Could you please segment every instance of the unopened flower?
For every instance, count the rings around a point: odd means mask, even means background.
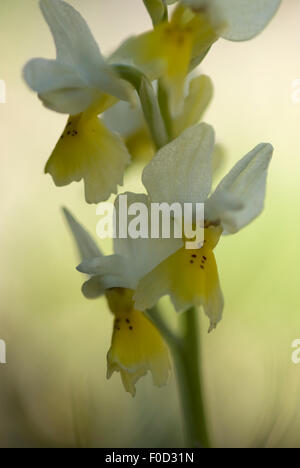
[[[104,256],[85,229],[80,225],[68,211],[64,210],[68,222],[78,247],[82,261],[78,270],[91,276],[83,285],[82,290],[84,295],[88,298],[97,298],[105,294],[110,309],[114,316],[114,326],[111,345],[107,355],[107,377],[110,378],[114,371],[120,372],[125,389],[134,396],[136,391],[135,386],[136,382],[149,371],[152,373],[153,381],[156,386],[162,386],[166,384],[170,369],[169,355],[167,347],[157,329],[145,314],[134,307],[133,294],[138,281],[145,272],[143,258],[143,248],[137,240],[137,250],[133,248],[131,239],[115,240],[115,255]]]
[[[161,262],[140,280],[135,295],[135,306],[141,310],[151,308],[163,295],[169,295],[177,311],[181,311],[193,306],[202,306],[210,321],[210,330],[215,328],[222,315],[223,305],[223,297],[219,283],[217,267],[213,251],[223,233],[235,233],[248,224],[261,213],[264,203],[267,171],[273,150],[271,144],[260,144],[240,160],[224,178],[211,195],[212,173],[212,157],[214,146],[214,133],[212,127],[206,124],[200,124],[187,129],[181,136],[161,149],[144,170],[143,181],[149,196],[149,201],[156,203],[166,202],[170,205],[174,203],[205,203],[204,243],[201,248],[185,249],[184,237],[175,252],[168,257],[162,252]],[[148,252],[149,260],[153,261],[150,247]],[[153,245],[152,255],[158,255]],[[174,246],[174,238],[168,241]]]
[[[56,45],[57,57],[54,61],[38,58],[29,61],[24,69],[24,76],[27,83],[37,94],[47,108],[70,115],[66,126],[44,170],[51,174],[57,186],[61,186],[84,179],[87,202],[94,203],[107,199],[111,193],[116,193],[118,184],[122,184],[124,169],[130,159],[129,153],[119,136],[108,130],[98,116],[119,99],[132,101],[132,88],[128,83],[121,79],[103,57],[84,19],[72,6],[60,0],[41,0],[40,4],[43,15],[51,30]]]

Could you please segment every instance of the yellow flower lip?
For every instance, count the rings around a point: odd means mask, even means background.
[[[154,385],[159,386],[165,385],[168,379],[170,368],[168,350],[164,342],[157,329],[143,313],[134,309],[133,297],[134,291],[128,289],[118,288],[114,288],[105,292],[110,309],[115,316],[113,333],[111,346],[107,356],[107,378],[110,378],[114,372],[120,372],[121,378],[126,391],[130,393],[134,396],[136,392],[135,385],[140,378],[150,372],[152,375]]]
[[[96,109],[90,109],[83,113],[70,117],[62,134],[56,146],[45,167],[45,173],[50,173],[54,181],[57,186],[65,186],[75,181],[77,182],[84,178],[86,201],[89,203],[96,203],[107,199],[111,194],[117,192],[117,185],[121,185],[123,181],[123,175],[126,167],[130,160],[130,156],[125,145],[119,136],[109,131],[98,117]]]
[[[204,310],[210,321],[209,331],[213,330],[221,319],[224,303],[219,281],[217,266],[213,250],[217,245],[222,233],[222,226],[211,226],[204,229],[204,242],[200,249],[187,249],[183,247],[165,260],[163,261],[140,281],[135,296],[136,308],[151,308],[163,295],[169,295],[174,306],[177,311],[181,312],[193,306],[198,307],[203,306]]]

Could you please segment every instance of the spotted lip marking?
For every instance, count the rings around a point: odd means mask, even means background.
[[[115,330],[121,330],[120,323],[122,320],[120,318],[116,318],[115,320],[115,324],[114,326]],[[131,323],[130,319],[126,318],[125,320],[127,324],[130,324]],[[133,330],[133,326],[131,325],[129,325],[128,328],[129,330]]]
[[[71,127],[72,123],[70,120],[66,126],[66,128],[64,132],[61,136],[61,140],[62,139],[66,136],[70,136],[75,137],[77,134],[78,136],[78,130],[75,129]]]
[[[204,254],[201,258],[201,262],[200,267],[201,269],[205,269],[204,268],[207,258]],[[190,264],[194,264],[195,260],[197,257],[197,255],[195,254],[191,254]]]

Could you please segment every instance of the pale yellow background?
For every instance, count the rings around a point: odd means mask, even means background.
[[[0,77],[7,83],[7,104],[0,104],[1,165],[0,178],[1,253],[0,310],[0,337],[7,342],[7,365],[0,365],[0,447],[30,446],[167,447],[183,446],[177,398],[173,377],[165,389],[155,389],[149,377],[139,383],[135,400],[124,392],[118,375],[106,381],[106,357],[112,326],[112,318],[103,300],[89,302],[82,297],[80,290],[82,279],[74,268],[78,260],[59,208],[66,204],[94,233],[97,220],[94,207],[85,205],[81,183],[59,189],[55,188],[49,176],[43,175],[43,167],[64,125],[65,117],[45,109],[23,82],[21,72],[24,62],[33,57],[54,57],[53,41],[39,10],[37,0],[0,0]],[[300,1],[284,0],[279,13],[262,35],[247,43],[218,42],[202,65],[202,71],[212,76],[215,87],[214,100],[204,119],[216,128],[217,139],[227,148],[226,169],[259,142],[266,141],[274,145],[275,151],[269,174],[266,208],[262,216],[249,227],[237,235],[223,239],[216,251],[226,304],[224,317],[217,330],[208,337],[206,317],[202,319],[203,347],[209,418],[215,446],[300,446],[300,367],[291,362],[291,342],[300,336],[300,285],[299,281],[300,251],[299,234],[300,104],[292,101],[292,82],[300,77]],[[138,33],[151,26],[141,0],[78,0],[69,2],[79,9],[88,22],[105,55],[129,34]],[[134,188],[137,174],[130,170],[127,180],[129,188]],[[104,243],[104,249],[109,252],[109,243]]]

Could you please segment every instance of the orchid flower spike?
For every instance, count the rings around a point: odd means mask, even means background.
[[[114,317],[114,324],[111,345],[107,355],[107,379],[115,372],[120,372],[125,390],[134,396],[136,392],[135,383],[150,370],[152,374],[154,384],[159,387],[165,385],[168,379],[170,368],[169,353],[166,345],[157,329],[145,314],[134,307],[133,294],[139,280],[145,273],[143,262],[143,247],[137,240],[137,256],[132,245],[133,240],[125,239],[115,242],[115,254],[108,256],[103,255],[87,231],[75,219],[68,210],[64,209],[66,218],[78,248],[82,262],[77,269],[81,272],[89,275],[89,279],[83,284],[82,291],[86,298],[93,299],[105,295],[109,307]]]
[[[36,92],[46,107],[57,112],[70,115],[65,128],[45,168],[45,172],[51,174],[57,187],[67,185],[74,181],[84,180],[86,200],[89,203],[96,203],[109,197],[113,193],[117,193],[117,184],[122,184],[124,170],[130,159],[129,153],[119,136],[108,130],[98,116],[120,99],[132,102],[134,89],[125,81],[121,79],[103,57],[86,22],[72,6],[61,0],[40,0],[40,7],[45,19],[49,26],[55,42],[57,55],[55,61],[38,58],[30,60],[24,68],[24,77],[30,88]]]

